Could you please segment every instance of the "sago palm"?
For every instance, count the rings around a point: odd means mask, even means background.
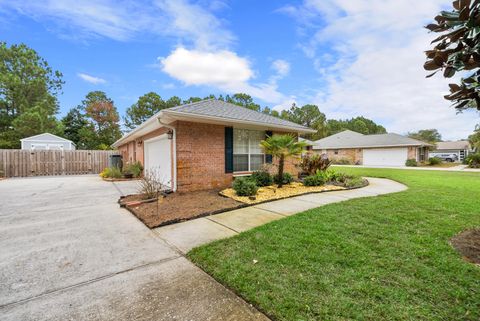
[[[270,154],[274,157],[278,158],[278,179],[279,183],[278,186],[280,189],[283,185],[283,179],[285,160],[286,158],[299,156],[307,145],[305,142],[299,142],[295,136],[287,134],[283,135],[273,135],[260,142],[260,144],[266,154]]]

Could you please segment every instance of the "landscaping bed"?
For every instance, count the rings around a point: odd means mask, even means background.
[[[340,190],[345,190],[346,188],[342,186],[334,185],[312,186],[306,186],[299,182],[293,182],[280,188],[276,185],[261,187],[259,188],[255,197],[243,196],[238,196],[233,188],[229,188],[221,191],[220,194],[224,196],[246,204],[254,204],[286,198],[305,194],[322,192]]]
[[[453,247],[463,256],[465,260],[473,263],[480,264],[480,228],[475,229],[471,229],[464,231],[452,238],[451,242]]]
[[[147,226],[153,228],[178,222],[231,210],[245,206],[246,205],[232,199],[221,196],[218,190],[209,190],[207,191],[200,191],[185,193],[178,192],[169,194],[165,197],[160,196],[157,202],[156,199],[144,201],[145,197],[141,194],[127,196],[120,200],[120,204],[124,206]]]

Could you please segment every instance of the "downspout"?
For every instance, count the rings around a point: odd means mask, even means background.
[[[157,119],[160,125],[161,125],[172,130],[173,132],[173,137],[172,141],[173,145],[173,152],[172,150],[173,156],[173,185],[172,189],[174,193],[177,189],[177,167],[176,148],[176,131],[175,127],[162,123],[161,118],[161,114]]]

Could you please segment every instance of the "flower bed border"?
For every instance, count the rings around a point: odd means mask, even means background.
[[[131,194],[120,197],[118,201],[120,207],[124,208],[130,212],[135,217],[144,224],[147,228],[152,229],[169,225],[183,222],[204,217],[223,213],[247,207],[249,207],[270,202],[282,200],[298,196],[312,194],[343,191],[358,189],[363,188],[369,185],[369,180],[364,178],[365,184],[361,186],[352,187],[341,190],[312,191],[290,196],[275,199],[267,200],[252,204],[244,203],[236,200],[239,204],[238,206],[217,210],[201,213],[197,215],[190,217],[186,219],[174,219],[163,222],[158,225],[152,227],[148,227],[144,221],[134,213],[133,209],[126,203],[121,203],[121,199],[134,195],[139,195],[137,194]],[[148,203],[156,201],[156,199],[149,199],[138,202],[144,203]],[[223,195],[219,193],[220,197],[230,198],[227,196]]]

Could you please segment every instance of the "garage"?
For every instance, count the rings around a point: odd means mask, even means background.
[[[363,165],[376,166],[405,166],[405,163],[408,157],[408,148],[393,148],[363,149]]]
[[[172,168],[171,145],[171,140],[168,139],[167,134],[165,134],[148,140],[144,141],[145,170],[146,174],[148,172],[154,173],[161,180],[162,184],[172,187]]]

